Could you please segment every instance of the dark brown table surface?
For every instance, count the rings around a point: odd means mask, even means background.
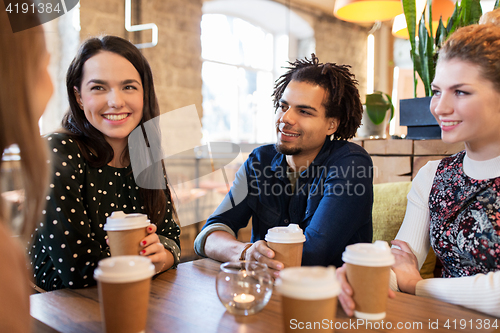
[[[215,287],[215,279],[221,263],[208,259],[203,259],[180,264],[177,269],[165,272],[155,278],[152,283],[148,316],[147,332],[177,332],[181,333],[198,332],[258,333],[265,332],[279,333],[284,331],[281,314],[281,297],[274,292],[268,305],[259,313],[251,316],[235,316],[228,313],[218,299]],[[381,322],[368,323],[347,317],[339,305],[337,312],[336,332],[387,332],[391,331],[420,332],[492,332],[497,331],[493,324],[500,326],[500,319],[496,318],[457,306],[438,301],[401,293],[397,293],[396,298],[388,301],[387,317]],[[31,295],[31,314],[34,318],[34,332],[60,332],[69,333],[102,332],[97,287],[83,289],[67,289]],[[489,330],[485,328],[489,322]]]

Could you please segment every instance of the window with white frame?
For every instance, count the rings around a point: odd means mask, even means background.
[[[203,97],[203,128],[210,141],[229,141],[237,143],[275,143],[274,116],[274,109],[271,97],[276,79],[286,71],[285,67],[289,58],[296,59],[300,46],[306,54],[310,51],[310,38],[301,39],[285,29],[277,30],[273,27],[260,25],[255,20],[247,19],[227,10],[229,1],[224,1],[224,10],[213,10],[203,15],[201,25]],[[244,1],[240,0],[239,8],[248,15],[251,10],[243,10]],[[312,29],[306,33],[312,36]],[[217,1],[211,1],[206,4],[213,4]],[[261,13],[266,11],[260,6]],[[283,14],[287,13],[281,8]]]

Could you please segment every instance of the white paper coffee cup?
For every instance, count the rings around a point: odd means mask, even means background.
[[[143,256],[119,256],[121,257],[108,258],[100,260],[97,267],[94,272],[94,279],[102,282],[111,283],[124,283],[133,282],[152,277],[155,272],[155,268],[150,259]]]
[[[296,267],[286,268],[280,272],[280,276],[276,279],[275,286],[279,293],[288,297],[299,299],[312,300],[336,297],[340,291],[340,285],[336,278],[336,271],[334,266],[325,267],[321,266],[305,266],[303,267]]]
[[[395,260],[388,243],[384,241],[377,240],[373,243],[360,243],[348,245],[342,255],[342,260],[347,263],[363,266],[377,267],[390,266],[394,264]]]
[[[296,224],[291,224],[285,227],[276,227],[269,229],[264,239],[268,242],[289,244],[290,243],[303,243],[306,239],[301,228]]]
[[[143,228],[147,227],[150,223],[150,221],[145,214],[134,213],[132,214],[126,214],[122,211],[115,211],[107,219],[105,224],[102,228],[106,231],[117,231],[135,229]]]

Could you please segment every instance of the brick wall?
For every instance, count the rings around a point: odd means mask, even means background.
[[[82,41],[87,38],[97,36],[101,34],[109,34],[127,38],[125,27],[125,19],[124,15],[125,9],[124,0],[109,0],[105,1],[93,0],[80,1],[80,21],[81,27],[80,36]]]
[[[156,90],[160,105],[161,112],[167,112],[188,105],[195,104],[200,115],[202,111],[201,106],[202,99],[201,90],[202,83],[201,76],[201,59],[200,24],[202,13],[201,9],[202,5],[201,0],[154,0],[142,1],[134,0],[132,4],[132,25],[148,23],[155,23],[159,30],[158,45],[152,48],[143,49],[143,53],[148,60],[153,70]],[[111,34],[126,38],[136,43],[143,43],[151,41],[151,29],[143,32],[129,32],[125,31],[124,7],[124,0],[87,0],[81,3],[81,39],[100,34]]]
[[[366,57],[367,51],[367,38],[369,29],[358,25],[342,21],[330,16],[322,15],[317,18],[314,26],[316,42],[316,54],[321,62],[333,62],[339,64],[347,64],[352,66],[352,71],[359,83],[358,88],[363,100],[366,93],[367,67]]]
[[[151,65],[155,78],[155,83],[162,113],[195,103],[201,118],[202,110],[201,106],[202,98],[200,24],[202,13],[202,0],[150,0],[146,1],[132,0],[132,24],[155,23],[159,29],[159,42],[156,47],[142,50]],[[360,83],[359,90],[364,93],[366,89],[366,39],[369,29],[358,26],[315,11],[314,22],[316,53],[322,62],[327,61],[350,65]],[[137,43],[151,41],[151,31],[129,33],[124,28],[124,0],[87,0],[81,2],[81,39],[101,34],[112,34],[129,39]]]

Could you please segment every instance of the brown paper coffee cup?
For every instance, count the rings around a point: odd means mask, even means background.
[[[346,265],[346,277],[353,290],[353,298],[355,305],[354,315],[358,318],[369,320],[380,320],[386,317],[386,311],[390,274],[390,268],[394,263],[394,257],[392,254],[387,242],[381,241],[377,241],[373,244],[367,243],[360,243],[347,246],[342,258]]]
[[[140,245],[141,240],[145,238],[147,234],[146,228],[139,228],[141,229],[120,230],[107,232],[110,251],[112,256],[135,255],[139,255],[139,252],[143,249]]]
[[[104,259],[99,262],[98,267],[94,272],[94,277],[98,283],[98,289],[102,323],[103,328],[106,333],[136,333],[145,332],[147,317],[150,288],[151,278],[154,274],[155,270],[154,266],[149,258],[138,256],[118,256]]]
[[[388,294],[390,270],[390,266],[382,267],[376,267],[360,266],[346,263],[346,277],[353,290],[353,297],[355,304],[355,311],[363,317],[363,314],[371,314],[375,315],[380,314],[382,320],[385,316]],[[371,318],[363,318],[367,320]]]
[[[108,217],[106,223],[103,228],[107,233],[110,250],[112,256],[133,255],[138,255],[142,249],[140,243],[147,234],[147,227],[149,226],[150,222],[145,214],[139,214],[135,213],[131,214],[126,214],[120,210],[112,213],[110,217]]]
[[[281,294],[282,302],[282,319],[286,333],[299,332],[334,332],[336,316],[337,302],[337,297],[340,291],[340,286],[336,278],[334,267],[307,266],[309,267],[298,267],[286,268],[280,272],[280,276],[276,281],[275,285],[277,292]]]
[[[103,322],[103,327],[106,333],[136,333],[145,331],[147,316],[150,287],[151,278],[140,281],[121,284],[98,282],[99,300],[101,305],[101,314]]]
[[[327,298],[329,299],[311,300],[296,299],[283,296],[282,297],[283,322],[286,333],[301,332],[334,332],[337,304],[337,297]],[[310,323],[308,327],[306,323]],[[301,326],[305,329],[300,329]],[[313,329],[308,329],[309,326]]]
[[[301,266],[302,257],[303,243],[290,243],[292,244],[267,242],[269,248],[271,248],[275,253],[275,257],[272,259],[279,261],[283,263],[285,268],[290,267]]]
[[[285,227],[276,227],[269,229],[265,237],[268,247],[272,249],[275,253],[275,257],[272,259],[282,262],[285,268],[290,267],[301,266],[303,245],[306,239],[301,228],[296,224],[291,224]]]

